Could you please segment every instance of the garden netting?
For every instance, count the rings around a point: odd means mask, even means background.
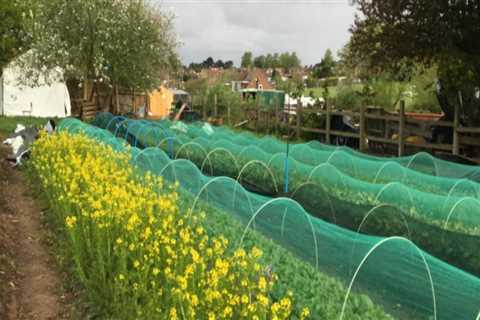
[[[210,176],[226,176],[235,180],[248,190],[268,197],[286,197],[294,200],[314,216],[357,232],[381,236],[403,236],[413,241],[424,250],[449,263],[480,276],[480,258],[477,254],[480,234],[480,221],[479,183],[468,179],[457,179],[434,176],[411,169],[391,161],[367,160],[363,157],[356,157],[354,152],[332,149],[328,151],[316,151],[307,144],[290,145],[288,160],[286,156],[285,144],[271,137],[259,138],[251,134],[239,134],[222,127],[218,128],[202,123],[188,125],[181,122],[133,120],[100,113],[94,123],[109,130],[116,136],[123,137],[132,145],[140,148],[159,147],[173,159],[186,159],[194,163],[203,174]]]
[[[338,320],[347,312],[354,314],[358,304],[350,298],[349,291],[365,293],[397,319],[477,319],[480,314],[480,280],[475,276],[450,265],[422,250],[406,237],[399,236],[383,237],[372,236],[346,229],[318,218],[308,212],[295,199],[284,197],[275,197],[249,191],[238,180],[219,174],[223,171],[228,173],[235,160],[223,156],[217,169],[213,155],[196,160],[197,150],[206,149],[199,143],[191,144],[192,138],[188,133],[190,126],[180,123],[134,121],[120,118],[110,118],[104,126],[114,131],[114,133],[71,119],[62,121],[58,129],[73,132],[82,132],[120,151],[131,152],[132,164],[141,170],[157,174],[172,182],[178,182],[183,192],[193,195],[192,208],[196,208],[202,203],[207,203],[220,209],[243,225],[242,235],[246,236],[251,232],[258,231],[279,245],[291,251],[299,258],[309,263],[320,272],[336,277],[344,283],[347,293],[341,300],[345,303],[338,311]],[[365,215],[369,213],[373,217],[385,215],[406,229],[410,228],[409,224],[399,222],[394,218],[405,215],[397,208],[390,205],[380,205],[360,214]],[[191,159],[171,159],[182,152],[191,152]],[[314,194],[317,202],[321,202],[326,193]],[[200,129],[211,133],[214,129],[207,126]],[[195,161],[202,161],[203,172]],[[341,217],[343,212],[335,212],[335,217]],[[242,246],[242,237],[235,245]],[[366,220],[365,225],[377,220]],[[97,125],[102,125],[101,119],[97,119]],[[173,130],[177,133],[174,137]]]

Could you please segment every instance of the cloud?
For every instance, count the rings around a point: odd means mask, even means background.
[[[253,51],[254,55],[288,51],[296,51],[304,64],[313,64],[319,62],[327,48],[338,50],[346,43],[349,37],[348,29],[353,22],[355,12],[355,8],[348,4],[348,0],[310,1],[287,2],[279,0],[275,3],[270,0],[246,1],[242,3],[238,1],[165,0],[161,1],[157,0],[163,7],[172,11],[176,16],[176,30],[183,44],[179,50],[184,63],[199,62],[211,55],[214,59],[231,60],[238,64],[243,53],[248,50]]]

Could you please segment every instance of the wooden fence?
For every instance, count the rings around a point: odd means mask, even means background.
[[[260,126],[266,127],[277,133],[283,128],[288,127],[289,130],[293,130],[297,139],[301,139],[303,133],[312,133],[317,134],[323,138],[325,143],[330,144],[334,143],[332,137],[341,137],[358,139],[359,151],[368,152],[370,146],[374,144],[389,146],[396,149],[395,155],[405,156],[407,147],[413,147],[417,150],[427,150],[447,152],[457,155],[461,155],[461,151],[468,148],[480,151],[480,128],[460,126],[460,108],[455,106],[454,121],[445,121],[433,119],[421,119],[408,115],[405,111],[405,103],[401,100],[399,111],[394,113],[385,113],[372,112],[365,107],[360,108],[360,112],[334,110],[328,107],[324,109],[299,107],[288,111],[275,105],[274,110],[261,108],[257,105],[244,110],[245,121],[239,123],[249,123],[252,130],[257,131]],[[226,114],[219,115],[218,110],[217,99],[214,99],[214,105],[208,109],[210,113],[209,115],[204,101],[193,101],[193,107],[202,115],[203,119],[209,118],[217,122],[233,125],[230,115],[231,109],[226,105]],[[338,131],[331,127],[333,116],[348,116],[360,120],[356,132]],[[447,128],[447,132],[451,132],[450,143],[441,143],[427,142],[431,139],[410,139],[414,137],[430,137],[433,126]],[[318,122],[319,126],[313,127],[308,127],[303,120],[310,114],[314,114],[325,119]],[[376,130],[371,127],[371,123],[383,123],[383,130]],[[288,116],[291,121],[285,121]]]
[[[149,96],[145,93],[132,90],[128,90],[116,87],[110,88],[100,85],[95,85],[91,80],[83,83],[82,89],[75,91],[70,89],[75,95],[71,97],[72,111],[73,115],[84,120],[90,120],[94,118],[97,112],[108,111],[114,112],[116,114],[137,113],[138,109],[141,107],[148,109],[150,101],[149,100]]]
[[[328,109],[324,110],[313,110],[298,108],[296,116],[296,130],[297,138],[300,138],[302,132],[313,132],[324,134],[326,143],[331,143],[331,136],[353,137],[359,139],[359,147],[361,151],[368,151],[368,146],[367,142],[371,141],[384,144],[396,145],[398,150],[397,155],[401,156],[405,155],[405,150],[406,146],[450,152],[455,155],[460,155],[460,147],[469,146],[480,147],[480,139],[471,135],[480,134],[480,128],[461,126],[459,108],[455,106],[454,121],[426,120],[421,120],[406,116],[405,111],[405,105],[403,101],[400,104],[400,109],[398,113],[381,115],[368,113],[365,107],[362,107],[359,112],[337,111]],[[447,144],[426,142],[408,142],[406,137],[419,136],[423,137],[427,135],[424,128],[433,126],[451,128],[452,135],[452,144]],[[331,119],[332,115],[342,116],[347,115],[359,118],[359,128],[358,133],[335,131],[330,129]],[[387,135],[389,130],[385,130],[386,134],[382,137],[377,135],[372,135],[368,134],[368,119],[380,120],[386,123],[388,129],[390,123],[394,123],[398,129],[395,140],[392,136]],[[326,119],[325,124],[325,128],[320,129],[316,128],[307,128],[302,125],[302,115],[311,112],[325,115]],[[417,130],[416,125],[421,128]]]

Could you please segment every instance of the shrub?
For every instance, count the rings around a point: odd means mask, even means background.
[[[354,88],[353,86],[340,86],[338,89],[335,101],[335,106],[340,109],[353,110],[359,110],[362,104],[362,99],[358,92]]]

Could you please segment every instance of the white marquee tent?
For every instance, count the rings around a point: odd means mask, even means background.
[[[3,70],[3,74],[0,78],[0,115],[11,116],[57,117],[68,117],[71,113],[71,105],[67,87],[64,82],[55,82],[49,85],[43,84],[37,87],[31,87],[20,85],[18,79],[21,74],[19,69],[12,65],[10,65]]]

